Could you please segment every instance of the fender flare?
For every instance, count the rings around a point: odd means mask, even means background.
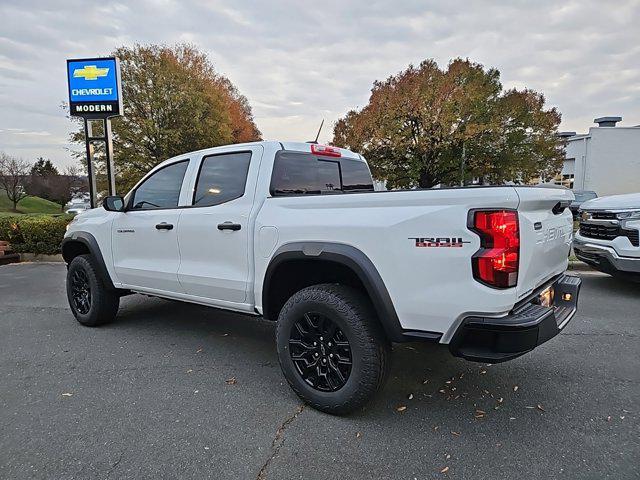
[[[395,342],[407,341],[391,298],[382,278],[371,260],[360,250],[350,245],[337,243],[315,242],[296,242],[283,245],[274,254],[267,268],[264,279],[262,294],[262,306],[263,312],[269,312],[269,291],[274,273],[279,266],[288,261],[302,259],[307,260],[328,261],[341,264],[351,269],[357,276],[364,286],[378,315],[380,321],[389,340]]]
[[[82,231],[74,232],[69,236],[63,239],[61,247],[63,258],[68,265],[74,257],[72,253],[71,245],[79,243],[86,247],[95,260],[95,264],[107,288],[115,290],[116,289],[111,279],[107,269],[97,241],[94,236],[90,233]]]

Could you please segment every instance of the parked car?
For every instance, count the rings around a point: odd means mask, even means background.
[[[578,212],[581,205],[586,201],[597,198],[597,194],[593,191],[579,190],[574,190],[573,192],[575,197],[574,201],[570,205],[569,207],[575,219],[579,218],[578,217]]]
[[[64,213],[76,215],[85,211],[89,209],[90,209],[90,204],[88,203],[73,202],[69,204]]]
[[[580,212],[580,226],[574,238],[574,252],[578,258],[598,270],[609,274],[637,280],[640,279],[640,193],[602,197],[583,203]]]
[[[93,209],[71,221],[61,249],[68,265],[67,294],[72,312],[81,324],[93,327],[111,321],[117,314],[120,296],[134,292],[231,310],[276,321],[276,343],[280,364],[287,382],[304,401],[325,412],[343,414],[361,406],[382,386],[390,362],[390,342],[429,341],[446,345],[453,355],[480,362],[502,362],[522,355],[561,332],[576,312],[580,278],[565,275],[572,234],[571,190],[554,188],[506,186],[375,192],[368,165],[360,155],[341,148],[305,143],[258,142],[207,149],[178,156],[155,167],[125,196],[107,196],[102,208]]]

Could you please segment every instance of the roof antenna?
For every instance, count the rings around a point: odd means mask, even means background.
[[[322,128],[324,123],[324,119],[323,118],[319,128],[316,136],[314,141],[310,141],[306,143],[317,144],[318,144],[318,139]]]

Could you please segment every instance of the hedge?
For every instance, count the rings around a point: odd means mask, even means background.
[[[0,215],[0,240],[5,240],[10,243],[13,251],[18,252],[40,254],[59,254],[61,244],[66,228],[72,217],[68,215],[53,216],[49,215],[40,215],[36,216],[26,215]]]

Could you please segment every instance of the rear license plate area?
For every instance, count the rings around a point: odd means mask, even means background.
[[[543,290],[538,296],[538,303],[545,307],[551,307],[554,305],[555,291],[554,286],[552,285]]]

